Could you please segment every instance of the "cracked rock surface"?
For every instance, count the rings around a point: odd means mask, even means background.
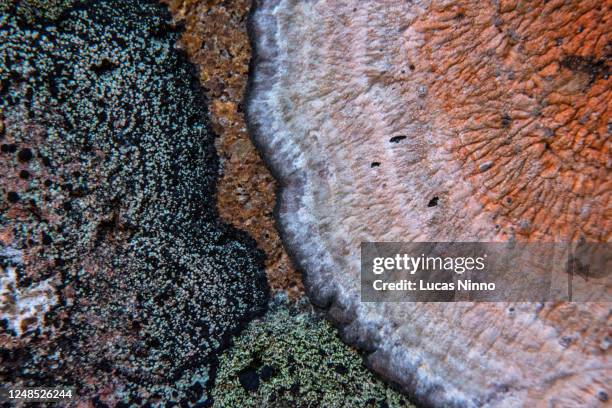
[[[359,244],[363,241],[568,241],[609,242],[612,235],[610,161],[610,54],[612,10],[607,2],[587,1],[514,2],[357,1],[329,2],[321,1],[259,0],[250,21],[254,53],[246,121],[281,186],[277,217],[285,244],[305,273],[306,290],[317,303],[328,307],[345,340],[369,350],[371,366],[425,403],[440,406],[530,406],[538,403],[563,406],[601,406],[606,403],[612,376],[608,346],[612,322],[608,303],[478,303],[431,304],[419,303],[377,304],[359,302]]]

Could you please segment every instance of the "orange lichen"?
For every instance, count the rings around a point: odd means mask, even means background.
[[[422,64],[415,64],[417,71],[425,71],[430,85],[427,101],[430,110],[441,109],[443,113],[434,117],[437,127],[448,131],[450,148],[460,161],[486,210],[492,213],[494,222],[500,226],[500,234],[519,239],[609,241],[612,235],[611,191],[610,120],[612,112],[612,84],[609,76],[612,48],[612,2],[587,1],[577,2],[554,1],[533,3],[503,2],[499,4],[463,1],[451,3],[432,4],[429,12],[420,16],[413,26],[424,38],[420,52]]]
[[[610,346],[610,315],[605,302],[608,284],[588,303],[446,303],[418,302],[407,292],[402,303],[362,302],[361,247],[362,242],[564,241],[568,240],[609,241],[611,237],[609,158],[610,113],[609,52],[610,2],[596,3],[592,1],[485,3],[474,1],[415,2],[353,0],[340,2],[256,1],[252,30],[256,56],[247,108],[251,129],[281,183],[278,219],[287,247],[304,270],[309,295],[316,303],[325,306],[349,343],[368,347],[370,366],[428,405],[593,406],[608,399],[610,368],[605,358]],[[551,272],[515,260],[516,279],[546,277]]]

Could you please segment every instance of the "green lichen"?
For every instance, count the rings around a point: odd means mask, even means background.
[[[338,336],[335,329],[307,304],[291,305],[281,297],[276,297],[266,316],[250,323],[243,333],[234,339],[234,345],[221,356],[213,395],[215,407],[388,407],[407,407],[411,406],[405,397],[378,379],[364,367],[362,359],[358,352],[344,344]]]

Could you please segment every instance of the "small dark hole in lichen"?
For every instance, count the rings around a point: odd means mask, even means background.
[[[107,115],[105,111],[103,110],[99,110],[97,114],[98,122],[102,124],[104,124],[107,120]]]
[[[0,151],[3,153],[14,153],[16,150],[16,145],[14,144],[2,144],[0,147]]]
[[[291,385],[290,390],[291,394],[295,396],[299,395],[301,386],[299,381]]]
[[[512,204],[512,198],[508,197],[507,196],[506,201],[508,204]]]
[[[260,376],[261,380],[266,381],[273,377],[277,372],[277,370],[273,367],[269,365],[266,365],[261,368],[260,372]]]
[[[20,150],[17,156],[19,161],[24,163],[30,161],[33,157],[32,151],[29,148],[25,148]]]
[[[382,164],[379,162],[372,162],[371,164],[371,168],[379,167]]]
[[[39,154],[39,156],[41,159],[43,163],[46,167],[51,167],[51,162],[49,158],[41,154]]]
[[[415,70],[415,66],[412,64],[410,64],[409,67],[410,70],[413,71]]]
[[[52,244],[53,241],[51,237],[47,234],[43,232],[42,235],[42,241],[44,245],[48,245]]]
[[[504,113],[502,116],[502,120],[501,123],[503,128],[507,128],[510,126],[511,122],[511,118],[508,114]]]
[[[345,366],[341,364],[336,364],[335,366],[334,364],[334,369],[338,374],[343,375],[344,375],[348,373],[348,368]]]
[[[197,115],[190,115],[187,119],[187,126],[189,127],[193,127],[197,122],[198,124],[199,119]]]
[[[59,89],[55,80],[53,79],[51,79],[48,84],[49,91],[52,97],[56,99],[58,98],[59,93]]]
[[[201,382],[195,381],[190,388],[190,390],[193,394],[194,400],[196,401],[200,399],[203,394],[204,390],[203,386],[199,383]]]
[[[427,206],[429,207],[433,207],[437,206],[439,199],[439,197],[438,196],[434,196],[428,203]]]
[[[30,175],[28,171],[26,170],[21,170],[19,174],[19,177],[24,180],[26,180],[28,179]]]
[[[255,370],[248,368],[239,373],[238,378],[240,383],[244,389],[250,392],[254,392],[258,390],[260,383],[260,379],[258,375]]]
[[[403,135],[398,135],[398,136],[391,137],[389,141],[392,143],[398,143],[402,140],[406,139],[407,136]]]
[[[11,191],[7,193],[7,198],[10,203],[16,203],[20,201],[20,197],[19,194],[13,191]]]
[[[118,67],[118,65],[112,62],[105,58],[98,64],[93,65],[91,66],[91,70],[99,76],[114,69]]]

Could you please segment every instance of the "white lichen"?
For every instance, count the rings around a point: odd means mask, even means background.
[[[45,315],[54,306],[58,303],[58,297],[56,292],[49,280],[34,283],[27,287],[19,287],[18,280],[17,268],[13,266],[3,267],[0,266],[0,319],[5,321],[5,328],[15,335],[20,337],[39,329],[43,330]]]

